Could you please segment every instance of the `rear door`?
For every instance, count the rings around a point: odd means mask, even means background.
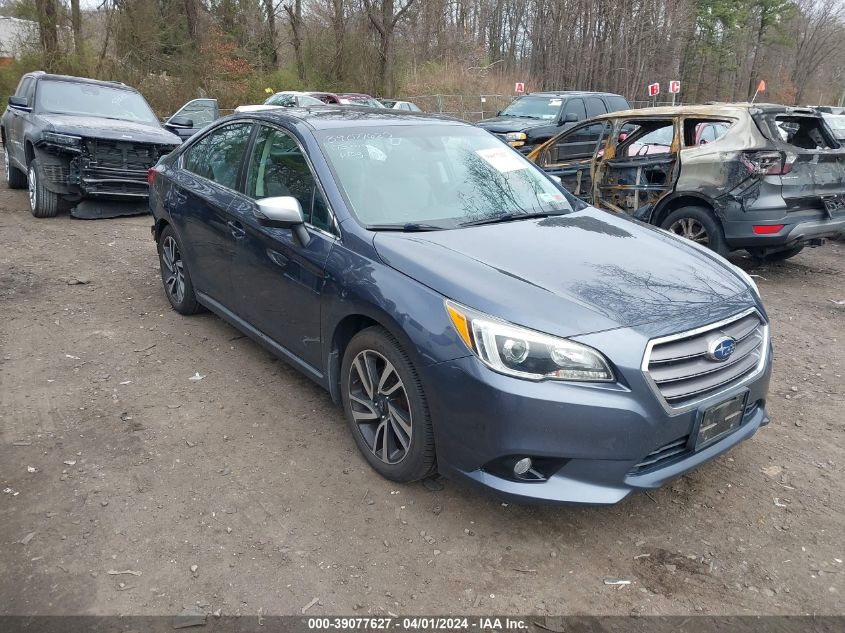
[[[175,187],[171,188],[166,202],[188,258],[193,284],[197,290],[235,312],[230,273],[234,258],[235,242],[242,237],[242,231],[228,218],[227,209],[238,196],[237,189],[244,156],[253,127],[251,122],[235,122],[212,130],[191,146],[180,158],[180,167],[174,175]]]
[[[591,173],[594,156],[599,152],[610,126],[608,121],[601,122],[589,122],[574,126],[551,141],[536,159],[538,165],[551,174],[559,177],[567,190],[589,202],[592,188]]]
[[[652,119],[627,118],[617,120],[608,150],[602,156],[597,157],[593,195],[596,206],[633,215],[637,209],[656,202],[674,188],[678,172],[678,154],[680,143],[678,124],[674,119]]]

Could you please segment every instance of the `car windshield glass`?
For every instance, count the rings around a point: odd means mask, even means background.
[[[468,126],[450,125],[397,126],[326,130],[316,134],[337,181],[354,213],[364,225],[386,225],[425,224],[440,228],[453,228],[462,224],[492,219],[511,214],[540,213],[564,213],[572,211],[570,200],[532,163],[484,130]]]
[[[65,81],[42,80],[37,87],[36,105],[40,111],[61,114],[94,116],[152,124],[158,124],[156,117],[143,97],[134,91],[87,83],[77,83]]]
[[[563,102],[563,98],[537,97],[528,96],[516,99],[501,112],[501,116],[525,117],[549,120],[554,119],[558,117]]]
[[[347,97],[341,99],[342,102],[346,101],[345,102],[350,105],[362,106],[378,108],[384,108],[385,106],[380,102],[373,98],[363,97]]]

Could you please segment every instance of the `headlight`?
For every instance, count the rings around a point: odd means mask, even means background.
[[[747,272],[741,268],[737,266],[733,266],[738,275],[749,285],[759,300],[761,297],[758,286],[751,276]]]
[[[451,320],[459,335],[480,360],[495,371],[517,377],[537,381],[546,379],[572,381],[601,382],[610,382],[614,380],[614,375],[605,358],[597,351],[584,345],[517,326],[459,305],[447,300],[445,306]]]
[[[523,132],[513,132],[505,134],[505,139],[510,142],[511,141],[523,141],[527,139],[527,135]]]
[[[45,132],[43,138],[45,142],[66,146],[76,146],[80,145],[82,139],[78,136],[71,135],[53,132]]]

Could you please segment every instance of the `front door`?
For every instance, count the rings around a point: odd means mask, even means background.
[[[610,150],[597,157],[594,173],[595,183],[592,202],[598,207],[631,214],[644,207],[655,204],[674,187],[678,171],[678,154],[680,143],[678,126],[673,119],[627,119],[616,122],[609,146]]]
[[[181,166],[174,176],[176,184],[166,195],[171,198],[167,201],[177,232],[181,236],[195,289],[232,310],[235,300],[232,293],[230,273],[233,262],[235,243],[241,236],[237,228],[230,220],[227,209],[238,196],[237,190],[241,167],[252,129],[252,123],[242,122],[221,127],[206,135],[186,151],[181,158]]]
[[[233,283],[246,312],[244,318],[254,327],[311,368],[321,372],[320,310],[321,294],[325,280],[325,263],[336,238],[334,221],[323,194],[300,145],[289,132],[279,127],[260,125],[256,133],[252,151],[247,161],[243,195],[229,210],[233,220],[242,228],[244,235],[236,249]],[[255,216],[256,200],[279,196],[294,196],[301,205],[309,240],[305,245],[292,229],[269,227],[260,223]]]
[[[589,202],[592,186],[591,174],[594,155],[603,147],[609,127],[609,122],[595,122],[577,125],[562,133],[541,152],[536,161],[546,172],[561,178],[562,183],[567,190]]]

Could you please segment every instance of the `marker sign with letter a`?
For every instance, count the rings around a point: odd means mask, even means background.
[[[515,93],[519,94],[523,94],[525,91],[525,84],[522,82],[516,82],[515,85]]]

